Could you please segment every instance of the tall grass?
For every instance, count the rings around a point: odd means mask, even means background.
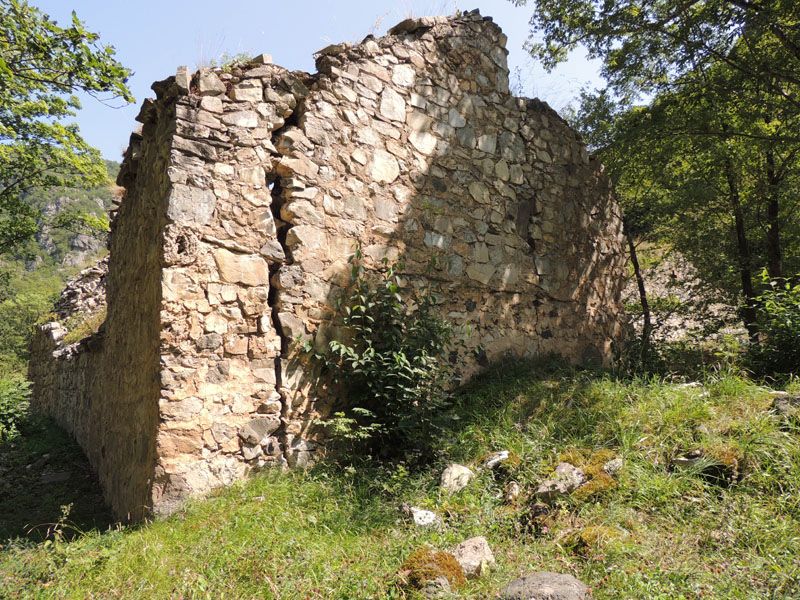
[[[414,473],[401,464],[321,464],[307,472],[265,472],[244,483],[192,503],[170,519],[142,526],[86,535],[70,542],[30,545],[17,541],[0,554],[1,596],[11,598],[404,598],[412,594],[401,586],[396,570],[411,553],[425,544],[443,550],[473,535],[485,535],[497,556],[497,569],[459,590],[463,598],[491,598],[512,578],[538,569],[571,573],[593,588],[593,599],[800,598],[800,443],[797,424],[772,413],[770,392],[731,372],[717,372],[693,388],[642,377],[619,381],[601,373],[575,372],[559,365],[505,364],[471,385],[458,396],[458,419],[438,443],[439,463],[432,469]],[[552,507],[548,531],[537,530],[531,518],[532,492],[564,456],[588,455],[603,448],[625,459],[615,486],[585,498],[571,496]],[[479,471],[476,480],[458,494],[447,496],[438,491],[440,469],[453,460],[476,467],[489,452],[510,449],[513,460],[497,471]],[[675,469],[674,459],[696,449],[714,457],[736,456],[739,472],[735,481],[705,477],[701,469]],[[404,502],[436,511],[444,520],[441,528],[419,529],[399,509]],[[505,505],[502,491],[510,479],[518,482],[524,491],[517,505]]]

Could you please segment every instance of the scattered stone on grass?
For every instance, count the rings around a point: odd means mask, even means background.
[[[780,393],[774,393],[775,397],[771,406],[771,411],[788,420],[800,420],[800,396],[792,396],[784,391]]]
[[[741,476],[741,468],[744,462],[741,455],[736,449],[726,446],[719,447],[695,449],[673,459],[671,465],[673,469],[689,470],[694,471],[707,481],[724,486],[729,485],[739,480]]]
[[[497,467],[510,458],[510,451],[506,450],[502,450],[494,453],[488,456],[483,462],[482,466],[483,468],[491,470]]]
[[[401,574],[409,586],[420,591],[424,595],[429,598],[439,598],[448,597],[452,588],[456,588],[464,584],[466,580],[461,567],[452,553],[441,551],[434,552],[431,548],[422,548],[411,555],[399,568]]]
[[[426,527],[437,526],[441,524],[441,517],[434,512],[416,507],[409,507],[414,524],[420,527]]]
[[[487,541],[483,536],[478,536],[469,539],[456,546],[452,553],[461,567],[464,574],[467,578],[476,578],[483,574],[496,564],[495,558]]]
[[[623,467],[623,460],[621,457],[617,457],[603,464],[603,471],[607,474],[612,477],[617,477],[620,473]]]
[[[623,532],[615,527],[601,526],[589,526],[573,533],[566,538],[566,543],[575,552],[581,554],[587,554],[596,549],[601,549],[608,542],[622,536]]]
[[[551,503],[560,498],[568,495],[582,485],[586,480],[584,472],[580,469],[566,462],[563,462],[558,464],[555,470],[555,476],[551,479],[545,480],[540,484],[535,493],[535,497],[539,500],[546,503]]]
[[[441,478],[441,490],[446,493],[450,494],[458,492],[468,485],[475,476],[474,472],[466,466],[454,463],[448,466],[443,472]]]
[[[458,596],[454,594],[446,577],[440,576],[428,581],[419,589],[419,593],[425,598],[431,600],[444,600],[457,598]]]
[[[511,481],[504,487],[504,503],[511,505],[515,505],[518,501],[521,490],[519,483],[515,481]]]
[[[54,472],[52,473],[46,473],[41,475],[39,479],[39,483],[45,484],[58,483],[68,481],[71,477],[71,473],[67,472]]]
[[[516,579],[509,583],[500,593],[499,597],[503,600],[586,600],[588,591],[587,586],[571,575],[548,572],[539,572]]]

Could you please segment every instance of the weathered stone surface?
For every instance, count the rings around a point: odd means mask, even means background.
[[[222,280],[231,283],[240,283],[253,286],[265,284],[269,279],[269,273],[268,266],[265,260],[259,256],[238,254],[225,249],[218,249],[213,256]]]
[[[500,592],[499,597],[503,600],[585,600],[588,596],[587,586],[571,575],[548,572],[543,571],[519,578],[512,581]]]
[[[488,542],[483,536],[478,536],[469,539],[459,544],[454,548],[452,553],[462,568],[464,575],[468,578],[474,578],[478,577],[494,566],[496,561]]]
[[[391,183],[395,181],[399,174],[399,166],[395,157],[388,153],[382,150],[378,150],[374,152],[372,159],[368,168],[371,179],[384,183]]]
[[[483,468],[490,469],[494,469],[510,459],[510,453],[507,449],[493,453],[484,460],[483,464]]]
[[[388,119],[403,122],[406,120],[406,103],[402,96],[395,91],[391,87],[386,87],[381,94],[380,113]]]
[[[613,477],[617,477],[622,470],[624,464],[622,457],[618,457],[606,462],[603,466],[603,470],[609,475]]]
[[[795,419],[800,420],[800,397],[790,395],[786,393],[782,393],[773,400],[771,407],[772,411],[787,419]]]
[[[624,331],[619,294],[624,263],[621,221],[607,179],[575,133],[546,104],[509,95],[503,35],[492,21],[470,11],[457,17],[412,20],[394,30],[400,36],[329,47],[318,56],[319,73],[310,76],[274,65],[265,57],[225,70],[180,71],[155,89],[158,98],[146,101],[139,118],[144,128],[132,136],[118,179],[127,192],[111,226],[107,303],[102,281],[69,284],[73,299],[82,299],[37,333],[31,364],[35,407],[56,416],[84,446],[118,515],[139,518],[149,511],[163,515],[179,507],[182,499],[227,484],[268,463],[302,468],[315,462],[322,433],[308,424],[331,409],[333,388],[320,384],[314,363],[293,344],[299,336],[321,347],[341,334],[333,307],[350,280],[349,259],[360,245],[365,273],[374,273],[384,261],[401,261],[410,296],[431,281],[441,290],[437,306],[444,317],[472,332],[460,358],[463,381],[505,355],[521,357],[556,352],[574,362],[608,363],[612,340]],[[101,330],[77,344],[64,346],[65,325],[75,313],[107,306],[108,316]],[[239,436],[249,422],[261,418],[280,419],[280,427],[258,440]]]
[[[420,527],[426,527],[437,526],[441,524],[441,518],[434,512],[416,507],[410,507],[412,517],[414,524]]]
[[[443,472],[441,476],[441,489],[446,493],[454,493],[459,491],[468,485],[471,480],[476,476],[472,470],[465,466],[457,464],[450,464]]]
[[[180,92],[184,94],[188,94],[190,89],[191,83],[191,76],[186,66],[179,66],[176,73],[175,82]]]
[[[438,141],[434,135],[424,131],[412,131],[408,138],[413,147],[423,154],[428,155],[432,153],[435,149]]]
[[[254,445],[259,445],[267,442],[270,435],[280,427],[280,419],[274,418],[258,418],[245,423],[240,429],[238,433],[244,442]]]
[[[208,223],[212,216],[216,205],[216,199],[212,191],[175,183],[170,192],[167,209],[167,216],[177,224],[186,225],[202,225]]]
[[[561,497],[568,495],[578,488],[587,480],[582,470],[568,463],[559,463],[556,468],[553,478],[543,481],[538,487],[535,493],[536,498],[546,503],[550,503]]]
[[[263,98],[263,87],[260,80],[254,79],[248,79],[234,86],[231,90],[230,95],[233,100],[239,101],[260,102]]]
[[[198,90],[201,95],[217,95],[225,92],[225,86],[214,71],[206,69],[201,71],[198,77]]]

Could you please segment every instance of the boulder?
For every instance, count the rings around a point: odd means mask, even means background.
[[[496,564],[495,558],[487,541],[483,536],[478,536],[469,539],[456,546],[452,553],[458,562],[467,578],[476,578],[483,574],[489,569]]]
[[[441,478],[441,490],[446,493],[451,494],[459,491],[465,487],[475,476],[474,472],[467,467],[459,464],[450,464],[443,472]]]
[[[588,591],[587,586],[573,576],[548,572],[539,572],[513,580],[500,592],[499,597],[503,600],[586,600]]]
[[[535,493],[536,498],[546,503],[550,503],[561,497],[569,495],[586,481],[586,477],[582,470],[568,463],[560,463],[556,468],[555,473],[553,478],[544,481],[540,484]]]

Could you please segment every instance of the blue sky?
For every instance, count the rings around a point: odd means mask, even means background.
[[[314,72],[313,52],[329,44],[345,41],[357,43],[369,34],[382,35],[390,27],[407,17],[434,14],[453,14],[456,9],[469,10],[478,7],[483,15],[493,17],[507,35],[512,86],[515,80],[514,71],[519,68],[524,95],[542,99],[558,110],[569,104],[584,86],[600,86],[598,67],[577,54],[551,75],[546,73],[521,49],[528,36],[529,8],[515,6],[507,0],[473,0],[469,6],[449,0],[295,0],[291,1],[259,0],[29,0],[36,6],[63,25],[68,24],[73,9],[89,29],[100,34],[102,42],[116,47],[118,60],[135,73],[128,83],[138,101],[133,107],[113,108],[90,98],[82,99],[83,109],[76,118],[85,139],[109,159],[118,160],[136,123],[134,119],[143,100],[152,94],[150,83],[173,75],[180,64],[194,69],[226,55],[271,53],[275,63],[288,68]]]

